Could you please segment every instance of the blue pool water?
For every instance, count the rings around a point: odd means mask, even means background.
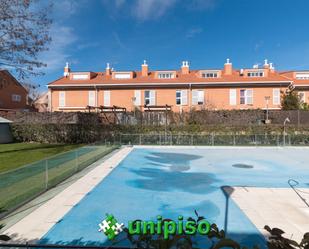
[[[226,198],[222,190],[222,186],[237,186],[276,187],[289,187],[287,180],[293,178],[300,183],[299,187],[309,187],[309,172],[308,168],[309,150],[302,148],[194,148],[184,149],[180,148],[148,149],[136,148],[122,161],[116,169],[88,194],[42,238],[41,243],[75,244],[86,245],[111,245],[104,234],[98,232],[98,225],[105,217],[105,213],[112,213],[118,220],[126,225],[128,221],[137,219],[148,220],[156,220],[156,216],[160,214],[165,218],[177,220],[178,214],[187,217],[194,217],[194,209],[209,221],[217,224],[219,228],[226,228],[228,235],[243,245],[251,246],[258,244],[263,246],[265,242],[262,236],[251,222],[232,200],[228,200],[228,212],[226,212],[227,203]],[[205,238],[200,236],[196,240],[201,245],[205,245]],[[122,245],[126,244],[125,240]]]

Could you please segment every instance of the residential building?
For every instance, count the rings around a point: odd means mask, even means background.
[[[33,106],[38,112],[47,112],[48,110],[48,92],[46,92],[42,93],[35,101],[34,99]]]
[[[303,102],[308,102],[309,78],[309,72],[279,72],[266,59],[261,69],[256,65],[251,68],[235,69],[228,58],[223,68],[191,70],[188,61],[183,61],[180,70],[150,70],[145,60],[140,71],[113,71],[108,64],[104,72],[72,72],[67,62],[64,71],[64,76],[48,84],[49,94],[49,107],[51,111],[85,111],[87,106],[94,107],[93,110],[101,106],[108,107],[114,106],[123,107],[130,112],[136,108],[143,111],[151,107],[169,105],[174,112],[188,111],[192,109],[209,109],[213,110],[226,109],[280,109],[282,93],[294,88],[303,92]]]
[[[0,70],[0,110],[23,110],[28,109],[28,93],[26,89],[6,70]]]

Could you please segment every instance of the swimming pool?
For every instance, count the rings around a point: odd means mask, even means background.
[[[230,198],[228,212],[226,214],[226,198],[221,186],[247,186],[280,188],[289,186],[287,181],[292,178],[300,182],[300,187],[309,188],[309,171],[305,169],[309,158],[309,150],[302,148],[241,148],[233,147],[223,148],[191,147],[186,148],[176,147],[174,148],[135,148],[119,165],[116,169],[89,193],[61,220],[49,230],[41,240],[41,243],[72,244],[79,245],[111,245],[104,235],[98,232],[98,225],[105,217],[105,213],[112,213],[118,221],[126,224],[130,220],[140,219],[145,220],[156,220],[157,215],[176,220],[179,214],[185,217],[194,216],[194,210],[206,217],[209,221],[217,224],[220,229],[225,227],[229,236],[244,245],[251,246],[265,243],[264,238],[246,216]],[[197,239],[198,244],[204,244],[203,237]],[[125,240],[122,245],[126,244]]]

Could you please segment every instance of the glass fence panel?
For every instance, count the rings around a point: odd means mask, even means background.
[[[43,160],[6,172],[0,174],[0,207],[8,211],[13,209],[35,197],[49,188],[53,187],[79,171],[83,169],[109,153],[118,146],[113,146],[97,145],[95,146],[85,146],[75,150],[56,155],[47,159]]]

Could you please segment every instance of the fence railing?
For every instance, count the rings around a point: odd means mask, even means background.
[[[0,214],[2,218],[9,212],[54,186],[76,173],[80,171],[110,152],[116,148],[116,146],[107,146],[101,145],[99,146],[85,146],[78,149],[67,152],[42,160],[24,166],[7,172],[0,173],[0,207],[7,211]]]
[[[118,140],[121,145],[195,145],[218,146],[287,146],[304,146],[309,145],[309,135],[273,134],[263,134],[245,135],[233,134],[229,135],[225,134],[224,135],[220,134],[177,134],[161,133],[159,134],[119,134]]]

